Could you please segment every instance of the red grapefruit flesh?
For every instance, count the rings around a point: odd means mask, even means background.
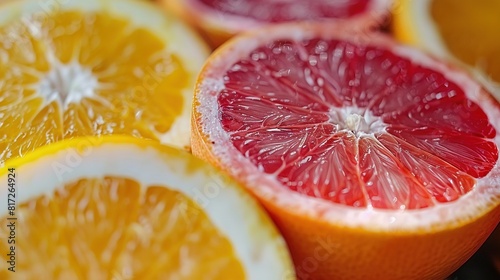
[[[417,64],[386,49],[375,46],[359,46],[353,43],[337,40],[310,39],[298,41],[279,40],[253,50],[248,57],[236,62],[224,77],[225,89],[221,91],[218,100],[223,128],[229,133],[234,147],[268,174],[276,174],[283,185],[295,191],[341,204],[360,207],[416,209],[454,200],[467,193],[475,185],[475,178],[483,177],[489,173],[498,160],[498,148],[492,140],[497,133],[482,109],[467,97],[462,89],[438,71]]]
[[[287,22],[306,21],[328,21],[347,20],[356,21],[359,26],[367,29],[380,26],[389,14],[392,0],[344,0],[340,1],[328,0],[272,0],[268,1],[264,0],[163,0],[167,8],[175,12],[200,30],[215,47],[219,45],[234,35],[244,31],[265,25]]]
[[[330,1],[320,0],[304,1],[276,0],[272,1],[260,0],[197,0],[202,4],[211,9],[219,11],[225,14],[251,18],[263,22],[281,22],[303,20],[313,20],[325,18],[346,18],[358,15],[366,12],[375,1],[371,0]]]
[[[383,34],[364,33],[349,24],[295,23],[275,26],[242,35],[221,47],[212,54],[202,70],[197,84],[192,119],[192,150],[194,154],[217,165],[245,185],[269,211],[288,243],[300,279],[374,279],[444,279],[467,260],[482,244],[500,220],[500,166],[499,162],[500,130],[500,104],[466,73],[418,51],[395,43]]]

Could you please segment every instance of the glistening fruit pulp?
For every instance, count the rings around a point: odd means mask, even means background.
[[[75,182],[69,183],[50,194],[33,198],[20,204],[16,209],[18,230],[17,235],[16,254],[22,258],[18,265],[15,279],[36,279],[41,275],[49,275],[61,279],[91,279],[134,278],[138,276],[153,279],[245,279],[244,271],[230,241],[218,229],[199,205],[181,192],[162,186],[144,186],[134,180],[121,177],[107,177],[81,179]],[[11,272],[4,267],[0,273],[0,279],[11,279]],[[0,230],[0,236],[7,238],[9,229],[3,226]],[[0,248],[7,252],[10,245],[5,242],[0,244]],[[4,224],[8,224],[8,215],[0,218]],[[3,254],[2,263],[10,257]]]
[[[20,19],[9,22],[0,27],[0,117],[0,166],[4,160],[22,155],[38,147],[67,138],[86,135],[125,134],[155,139],[160,139],[163,134],[169,131],[172,125],[182,112],[184,97],[182,92],[187,85],[189,76],[179,55],[170,52],[164,40],[143,26],[135,26],[131,19],[104,11],[83,11],[77,10],[58,10],[53,13],[27,13]]]
[[[482,109],[468,98],[460,87],[435,70],[424,67],[381,47],[357,45],[346,41],[311,39],[298,41],[279,40],[253,50],[249,56],[235,63],[224,77],[224,88],[217,97],[223,129],[229,133],[231,141],[238,151],[266,173],[276,175],[284,186],[300,193],[351,206],[390,209],[416,209],[456,200],[472,189],[476,179],[486,176],[498,161],[498,149],[492,140],[497,133]]]
[[[294,1],[279,1],[231,0],[197,0],[211,8],[226,14],[249,17],[264,22],[282,22],[286,21],[310,19],[315,20],[319,18],[347,18],[365,12],[369,4],[374,1],[368,0],[334,1],[315,0],[305,1],[298,0]]]

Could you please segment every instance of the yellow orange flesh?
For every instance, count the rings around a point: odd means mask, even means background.
[[[500,82],[500,37],[495,36],[500,28],[500,19],[499,15],[500,7],[500,2],[495,0],[462,1],[450,0],[432,0],[430,6],[430,15],[447,47],[454,56],[472,66],[478,67],[494,80]]]
[[[40,146],[66,138],[85,135],[125,134],[156,139],[171,128],[173,121],[184,111],[182,91],[186,87],[188,75],[177,56],[168,52],[168,46],[148,29],[134,27],[129,20],[102,11],[86,12],[71,10],[52,14],[40,13],[9,24],[0,28],[0,117],[0,164],[7,159],[21,155]],[[74,86],[81,87],[75,91],[89,93],[84,96],[74,94]],[[55,93],[51,96],[47,87]],[[82,72],[87,75],[82,79]]]
[[[237,258],[229,240],[221,234],[198,205],[180,192],[168,189],[168,186],[143,186],[134,180],[118,177],[106,177],[102,178],[81,179],[55,191],[53,195],[34,198],[17,206],[17,237],[16,252],[18,259],[15,275],[6,269],[7,254],[2,254],[0,279],[36,279],[41,275],[55,279],[245,279],[243,268]],[[9,234],[7,227],[1,227],[0,236],[7,238]],[[2,242],[0,247],[3,252],[8,252],[8,243]],[[7,217],[1,217],[2,224],[8,224]]]

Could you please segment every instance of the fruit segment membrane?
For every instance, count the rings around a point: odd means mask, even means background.
[[[129,19],[102,12],[86,12],[69,10],[56,12],[52,14],[42,13],[27,14],[20,19],[0,27],[0,166],[4,160],[22,155],[41,146],[67,138],[86,135],[124,134],[156,139],[169,130],[173,122],[182,112],[183,97],[182,92],[187,83],[187,74],[178,56],[168,52],[165,42],[146,28],[133,26]]]
[[[245,279],[243,268],[230,242],[216,227],[198,204],[180,192],[168,189],[164,186],[143,186],[134,180],[118,177],[82,179],[64,186],[52,194],[32,199],[19,205],[16,210],[18,228],[17,239],[23,241],[16,244],[17,254],[20,260],[14,277],[6,268],[8,256],[3,253],[0,275],[0,279],[39,279],[40,275],[54,279]],[[9,228],[4,226],[0,230],[0,237],[7,239]],[[8,253],[8,243],[2,242],[0,248]],[[0,218],[3,224],[8,224],[7,216]]]
[[[323,18],[347,18],[365,12],[371,0],[332,1],[316,0],[303,1],[299,0],[273,0],[269,1],[265,0],[196,0],[215,10],[227,14],[248,17],[263,22],[281,22],[297,20],[303,20]]]
[[[283,185],[296,192],[350,206],[389,209],[416,209],[456,200],[474,187],[476,179],[487,175],[498,160],[498,150],[492,140],[496,135],[496,131],[481,108],[467,97],[462,89],[438,72],[421,66],[388,50],[370,46],[360,46],[346,41],[312,39],[301,41],[277,41],[253,50],[248,57],[235,63],[224,76],[225,88],[217,95],[221,122],[236,149],[264,172],[276,175]]]

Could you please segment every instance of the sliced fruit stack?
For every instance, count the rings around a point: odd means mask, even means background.
[[[14,216],[15,229],[0,227],[0,240],[16,239],[16,243],[1,242],[0,279],[35,279],[43,275],[52,279],[279,279],[342,280],[445,279],[475,253],[500,221],[500,105],[476,78],[495,76],[495,66],[483,67],[480,76],[457,60],[473,65],[465,49],[453,45],[461,27],[440,16],[450,1],[404,1],[397,4],[387,0],[313,1],[285,0],[261,1],[239,0],[172,0],[158,1],[199,30],[213,48],[233,38],[208,56],[208,48],[187,25],[147,1],[123,0],[69,0],[46,6],[34,0],[0,3],[0,174],[2,198],[15,194],[15,205],[3,198],[0,202],[1,224],[10,224]],[[398,37],[436,52],[432,55],[397,43],[388,35],[372,30],[381,26],[392,7]],[[202,161],[180,149],[190,149]],[[495,90],[491,80],[485,87]],[[494,49],[495,41],[483,50]]]

